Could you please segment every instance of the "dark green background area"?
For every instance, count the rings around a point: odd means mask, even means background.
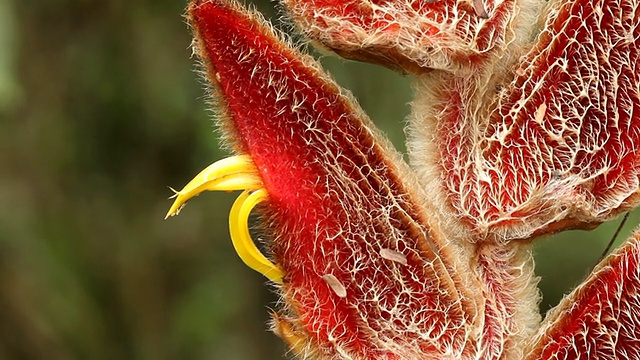
[[[218,149],[217,139],[191,57],[190,34],[182,16],[185,0],[109,0],[0,0],[0,359],[220,359],[229,360],[280,359],[286,351],[278,338],[264,330],[276,300],[262,276],[243,266],[232,249],[227,230],[227,215],[235,194],[206,194],[191,202],[179,217],[162,220],[169,206],[170,186],[180,187],[206,165],[227,155]],[[403,126],[411,96],[410,79],[373,66],[324,57],[321,61],[341,85],[351,90],[371,117],[403,151]],[[570,232],[538,242],[537,262],[544,298],[541,308],[546,311],[588,273],[617,225],[607,223],[594,232]],[[617,242],[621,242],[640,221],[638,214],[633,214]],[[272,17],[272,4],[265,1],[256,5]]]

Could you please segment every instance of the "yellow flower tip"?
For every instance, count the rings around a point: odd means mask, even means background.
[[[178,215],[182,207],[183,206],[178,206],[176,209],[176,201],[174,201],[174,203],[169,210],[165,216],[165,220],[172,216],[177,215]],[[168,187],[174,194],[167,199],[172,199],[177,198],[180,194],[178,191],[171,187]]]
[[[237,199],[234,203],[230,212],[229,219],[230,230],[232,242],[235,249],[239,256],[246,265],[262,274],[274,282],[282,284],[284,273],[261,253],[251,238],[248,226],[249,215],[254,207],[268,198],[268,192],[263,188],[253,191],[245,190]]]
[[[171,190],[175,193],[171,198],[175,198],[174,202],[165,217],[165,219],[178,214],[187,201],[205,191],[212,191],[217,190],[228,191],[250,189],[259,189],[263,187],[262,182],[254,165],[250,157],[246,155],[239,155],[226,158],[218,161],[212,164],[203,170],[180,191]]]
[[[170,197],[170,199],[175,198],[174,202],[167,213],[164,219],[168,219],[168,218],[173,216],[178,215],[181,210],[186,204],[187,201],[191,198],[195,196],[197,196],[197,194],[191,195],[191,196],[183,194],[177,193]]]

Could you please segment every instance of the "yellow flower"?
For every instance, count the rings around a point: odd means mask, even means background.
[[[174,202],[165,218],[178,214],[187,201],[205,191],[223,191],[244,190],[234,203],[229,216],[229,224],[233,245],[239,256],[247,266],[259,272],[276,283],[282,283],[283,273],[259,251],[250,236],[248,225],[249,214],[254,207],[266,199],[268,195],[252,162],[248,156],[239,155],[227,158],[214,163],[202,171],[180,191],[176,192]]]

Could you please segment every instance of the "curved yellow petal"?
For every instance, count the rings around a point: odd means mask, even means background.
[[[271,280],[277,283],[282,283],[283,272],[265,257],[259,250],[251,238],[248,226],[248,222],[249,216],[253,208],[261,202],[268,198],[268,192],[264,189],[260,189],[255,191],[244,191],[237,199],[234,203],[230,212],[229,221],[231,238],[235,249],[239,256],[246,265],[262,274]]]
[[[283,272],[265,257],[259,250],[251,238],[248,226],[249,215],[256,205],[268,198],[268,194],[250,157],[245,155],[239,155],[220,160],[212,164],[203,170],[180,191],[175,191],[175,200],[165,218],[178,214],[181,209],[187,201],[205,191],[223,190],[221,191],[245,190],[234,203],[229,216],[230,232],[233,245],[240,258],[249,267],[261,273],[274,282],[282,283]]]
[[[178,214],[181,209],[187,201],[205,191],[223,190],[221,191],[243,190],[247,189],[254,190],[259,189],[263,187],[262,182],[254,165],[250,157],[245,155],[239,155],[226,158],[218,161],[212,164],[203,170],[181,190],[176,192],[175,199],[165,218]]]

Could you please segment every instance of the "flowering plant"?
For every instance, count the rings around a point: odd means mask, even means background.
[[[410,164],[406,164],[346,91],[334,83],[311,57],[301,52],[257,14],[230,0],[194,0],[189,4],[187,16],[195,34],[194,47],[215,97],[220,123],[237,155],[214,163],[178,192],[168,215],[176,214],[188,199],[206,190],[244,190],[230,211],[230,229],[235,248],[245,263],[277,284],[283,303],[273,318],[273,329],[301,359],[517,359],[640,358],[640,322],[636,310],[640,303],[640,232],[635,235],[604,261],[542,321],[537,306],[539,299],[530,248],[533,238],[571,228],[590,228],[636,206],[639,200],[640,153],[640,0],[281,0],[298,28],[318,45],[341,56],[387,66],[415,77],[415,94],[408,128]],[[250,237],[247,222],[250,211],[259,204],[270,240],[266,244],[269,254],[263,256]]]

